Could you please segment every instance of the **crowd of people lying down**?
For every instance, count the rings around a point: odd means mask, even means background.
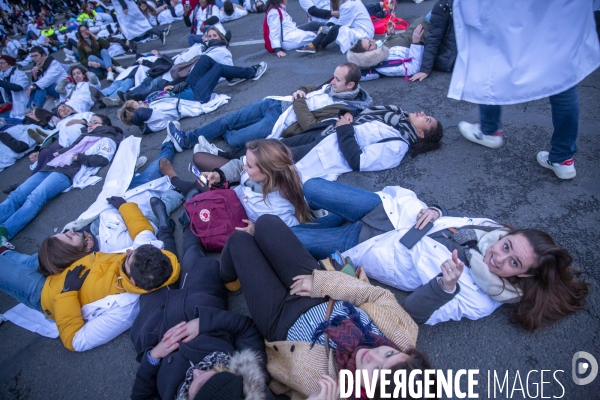
[[[524,45],[499,23],[455,32],[454,26],[474,26],[471,0],[439,0],[403,31],[397,31],[395,2],[364,4],[359,0],[299,0],[308,20],[297,26],[287,11],[287,0],[201,1],[30,1],[26,7],[0,4],[5,47],[0,58],[0,92],[6,104],[0,119],[0,172],[28,155],[32,174],[24,182],[5,189],[8,195],[0,205],[0,288],[54,327],[67,350],[82,352],[107,343],[128,330],[139,364],[130,395],[135,399],[296,399],[327,400],[339,398],[339,370],[421,370],[435,367],[417,343],[419,325],[483,318],[508,303],[512,322],[531,332],[584,308],[589,285],[578,277],[571,254],[543,230],[511,226],[490,217],[473,217],[468,210],[449,210],[443,203],[427,204],[409,189],[391,185],[372,192],[336,182],[346,172],[382,171],[399,166],[404,157],[442,150],[443,124],[428,112],[380,103],[369,94],[368,80],[387,79],[393,84],[418,84],[431,74],[453,72],[449,96],[480,104],[480,123],[460,122],[459,131],[469,141],[491,148],[503,147],[500,105],[550,96],[554,128],[549,150],[539,152],[535,159],[561,179],[573,179],[579,113],[577,84],[600,65],[598,39],[590,7],[582,2],[561,4],[563,19],[578,18],[578,23],[549,29],[542,12],[536,30],[558,32],[565,47],[572,43],[584,49],[579,57],[570,54],[564,63],[578,66],[576,77],[565,67],[551,86],[543,69],[515,90],[504,81],[503,65],[494,69],[499,76],[488,76],[490,60],[480,55],[513,49],[486,48],[491,42]],[[251,80],[269,80],[267,61],[245,66],[235,65],[229,46],[239,33],[225,29],[226,22],[261,12],[266,50],[278,59],[294,49],[309,58],[338,47],[348,60],[332,68],[332,79],[301,86],[291,94],[275,93],[187,132],[177,121],[211,112],[226,104],[230,96],[214,93],[220,81],[232,86]],[[10,243],[36,216],[47,202],[69,190],[83,189],[102,180],[97,174],[104,166],[107,170],[99,198],[57,234],[44,238],[36,254],[25,254]],[[181,21],[190,28],[187,49],[171,57],[154,50],[140,55],[136,42],[166,40],[171,25]],[[144,134],[167,131],[158,156],[150,161],[139,153]],[[120,123],[139,128],[141,136],[128,135],[100,109],[117,106]],[[250,317],[228,310],[228,297],[244,293]],[[194,180],[179,176],[172,164],[175,157],[187,157]],[[502,0],[493,6],[498,13],[510,7],[515,18],[528,18],[513,9],[530,7]],[[400,301],[388,290],[370,283],[371,279],[411,294]],[[512,73],[535,70],[539,66],[530,58],[525,66],[515,66]],[[114,58],[127,52],[138,53],[126,62]],[[52,55],[63,48],[66,64]],[[375,30],[381,28],[382,40],[375,40]],[[19,68],[31,66],[31,78]],[[483,40],[492,33],[503,40]],[[183,231],[177,244],[174,232]],[[64,13],[64,24],[54,19]],[[221,149],[213,140],[225,141]]]

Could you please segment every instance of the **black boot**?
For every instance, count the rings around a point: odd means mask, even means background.
[[[159,229],[164,227],[169,228],[171,227],[169,215],[167,213],[166,206],[160,198],[156,197],[152,197],[150,200],[151,209],[158,220]]]

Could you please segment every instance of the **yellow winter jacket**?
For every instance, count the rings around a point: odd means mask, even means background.
[[[129,293],[141,294],[149,292],[131,284],[128,278],[121,269],[127,254],[116,254],[95,252],[75,262],[61,273],[47,278],[42,290],[41,299],[41,305],[46,316],[55,320],[63,343],[69,350],[74,351],[72,341],[75,335],[85,323],[81,314],[81,307],[110,295],[128,292]],[[145,230],[153,231],[152,226],[135,203],[125,203],[119,209],[131,236],[134,239],[141,232]],[[84,265],[90,272],[79,291],[62,292],[67,271],[71,270],[80,265]],[[180,266],[176,256],[169,251],[163,250],[164,254],[170,259],[173,270],[171,276],[161,287],[171,284],[177,281],[180,271]]]

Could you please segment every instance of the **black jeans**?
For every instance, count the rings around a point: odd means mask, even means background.
[[[239,279],[252,317],[258,329],[267,341],[285,341],[289,329],[301,315],[311,308],[326,301],[324,298],[314,298],[289,295],[290,288],[294,282],[293,278],[299,275],[311,275],[313,270],[321,267],[280,218],[272,215],[263,215],[256,221],[254,237],[244,232],[235,232],[229,238],[221,255],[221,278],[227,283]]]
[[[327,136],[322,136],[323,129],[314,130],[286,138],[281,140],[284,144],[290,148],[293,157],[293,161],[296,163],[302,159],[305,156]]]

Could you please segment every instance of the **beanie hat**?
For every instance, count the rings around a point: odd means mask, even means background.
[[[219,372],[209,379],[201,388],[195,398],[195,400],[241,400],[245,399],[243,388],[244,381],[243,377],[229,372]]]
[[[16,63],[16,59],[10,56],[6,55],[2,55],[0,58],[1,59],[5,60],[10,66],[14,66]]]

